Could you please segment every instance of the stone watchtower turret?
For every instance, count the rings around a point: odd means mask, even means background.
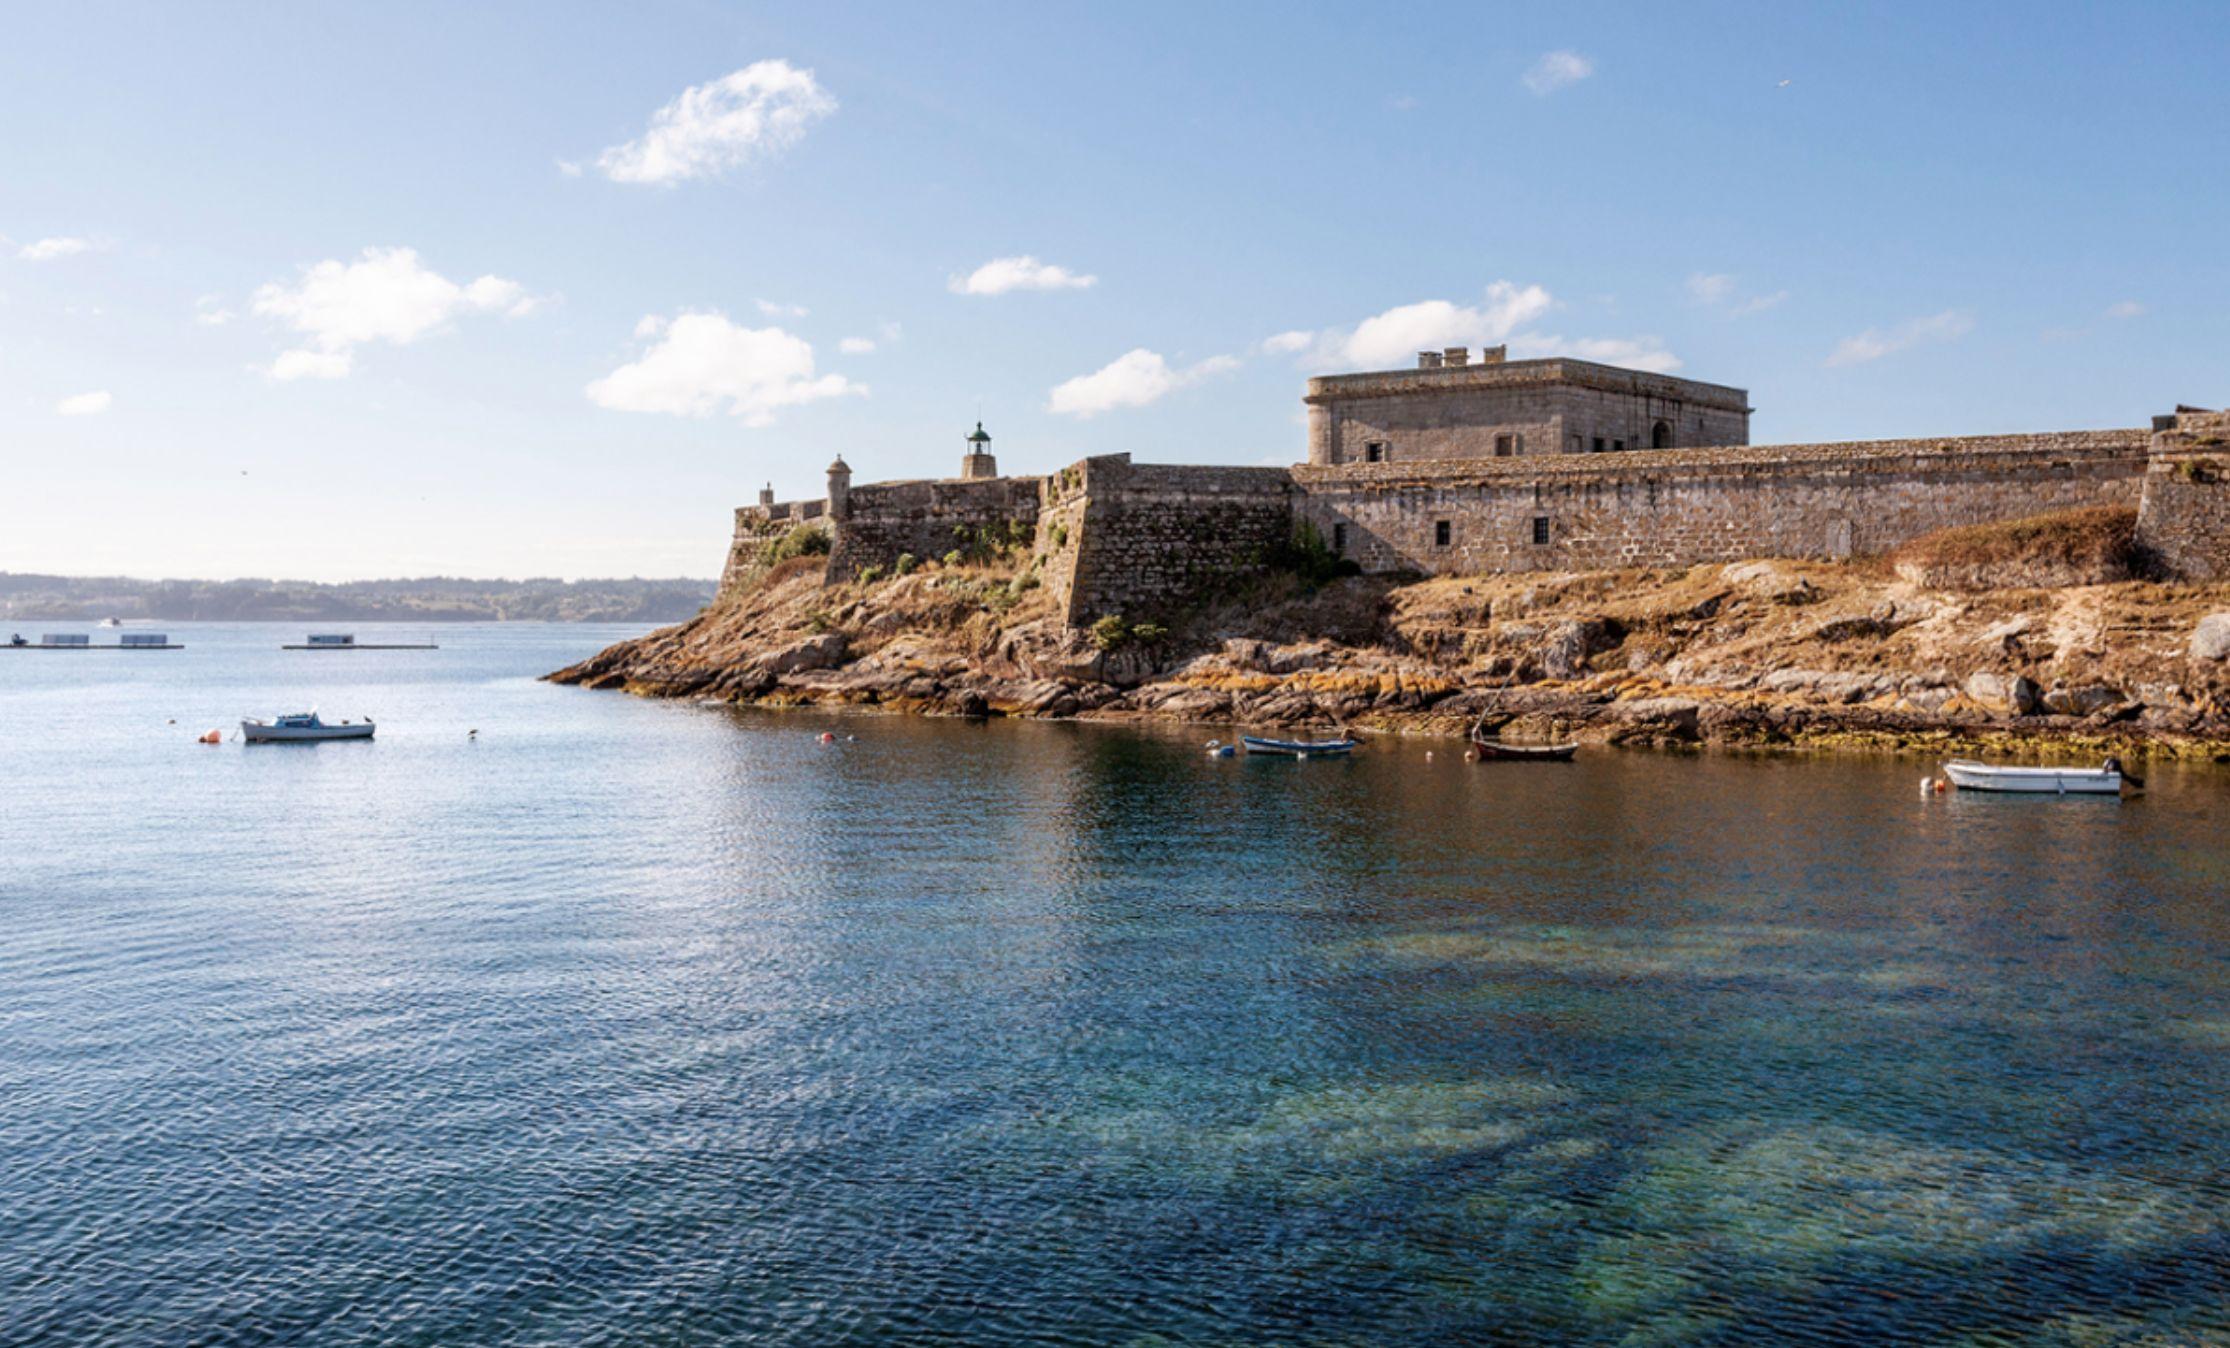
[[[996,462],[988,447],[991,441],[980,420],[973,433],[964,438],[969,448],[963,455],[960,477],[965,480],[986,479],[997,477]]]
[[[827,515],[833,522],[848,518],[848,502],[851,471],[840,455],[828,468]]]
[[[771,510],[775,502],[775,494],[770,481],[759,492],[759,504],[762,510]]]

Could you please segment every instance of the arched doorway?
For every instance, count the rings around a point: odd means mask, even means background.
[[[1651,437],[1651,447],[1658,449],[1672,447],[1673,441],[1673,430],[1668,422],[1660,420],[1653,427]]]

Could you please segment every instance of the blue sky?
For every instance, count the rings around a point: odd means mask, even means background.
[[[25,5],[12,10],[0,80],[0,569],[220,576],[713,574],[733,507],[771,478],[783,498],[815,494],[839,451],[862,479],[948,475],[980,414],[1008,471],[1044,471],[1090,453],[1243,464],[1301,458],[1300,382],[1318,370],[1402,363],[1402,347],[1509,339],[1516,354],[1583,353],[1749,388],[1759,442],[2133,425],[2176,404],[2230,401],[2230,80],[2230,8],[2219,4],[1794,6],[1785,4],[1364,6],[695,4]]]

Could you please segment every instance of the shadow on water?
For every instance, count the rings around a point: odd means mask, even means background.
[[[1380,741],[1351,760],[1210,760],[1196,732],[737,711],[558,690],[520,676],[564,661],[538,637],[493,635],[387,677],[363,665],[336,691],[381,714],[382,740],[354,757],[148,747],[176,701],[253,705],[285,667],[246,653],[193,679],[0,690],[0,715],[35,709],[82,733],[68,760],[43,742],[1,756],[0,1127],[0,1338],[10,1342],[556,1340],[1422,1342],[2188,1342],[2229,1335],[2230,947],[2217,775],[2168,771],[2128,803],[1921,798],[1915,760],[1586,754],[1572,766],[1465,763],[1451,743]]]

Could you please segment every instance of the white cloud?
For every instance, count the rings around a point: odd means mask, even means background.
[[[1460,345],[1483,347],[1506,344],[1519,359],[1564,355],[1632,368],[1664,372],[1679,368],[1682,362],[1655,336],[1632,338],[1566,337],[1535,332],[1528,326],[1558,307],[1558,301],[1542,286],[1498,281],[1487,287],[1480,305],[1460,305],[1444,300],[1429,300],[1391,308],[1352,327],[1282,332],[1261,341],[1264,351],[1296,354],[1301,367],[1320,371],[1388,369],[1408,367],[1416,353]]]
[[[1172,370],[1160,354],[1144,348],[1132,350],[1093,373],[1068,380],[1050,390],[1047,411],[1086,419],[1118,408],[1146,406],[1177,389],[1237,368],[1239,362],[1231,356],[1214,356],[1184,369]]]
[[[776,409],[826,398],[867,394],[867,389],[836,374],[817,375],[811,344],[777,327],[754,329],[738,326],[719,313],[684,313],[651,326],[649,318],[636,326],[638,337],[655,336],[657,340],[634,361],[587,385],[589,400],[608,409],[702,417],[722,408],[751,426],[769,425]]]
[[[1097,276],[1075,273],[1061,266],[1042,262],[1033,256],[1021,255],[994,259],[984,264],[967,276],[950,278],[949,287],[954,293],[977,295],[997,295],[1019,290],[1052,290],[1088,288],[1096,284]]]
[[[345,377],[352,371],[353,356],[349,351],[325,352],[297,348],[282,353],[263,372],[274,380],[287,381],[302,379],[336,379]]]
[[[2137,318],[2147,312],[2146,306],[2136,300],[2122,300],[2108,307],[2105,311],[2105,316],[2118,320],[2127,320]]]
[[[232,320],[237,315],[223,306],[223,297],[214,293],[197,297],[195,304],[195,322],[205,326],[220,326]]]
[[[1590,77],[1595,72],[1592,59],[1566,48],[1543,54],[1521,79],[1525,87],[1538,96],[1545,96]]]
[[[456,317],[479,313],[524,316],[540,304],[518,282],[490,275],[459,285],[424,266],[410,248],[366,248],[357,261],[326,260],[304,269],[296,284],[270,283],[259,288],[252,297],[251,310],[307,336],[315,351],[287,351],[269,369],[273,378],[337,378],[349,372],[355,345],[380,341],[403,346],[435,331]]]
[[[55,405],[55,413],[64,416],[89,416],[102,414],[109,410],[112,401],[110,392],[102,390],[65,397]]]
[[[1647,336],[1633,339],[1615,338],[1566,338],[1554,335],[1520,334],[1510,339],[1513,352],[1523,358],[1566,356],[1626,368],[1668,374],[1682,367],[1683,362],[1666,348],[1659,337]]]
[[[878,323],[877,330],[879,339],[885,344],[898,342],[902,338],[903,332],[901,324],[897,321],[885,319]]]
[[[583,175],[583,166],[577,161],[558,159],[554,163],[562,175],[571,178],[577,178]]]
[[[18,259],[33,262],[50,261],[91,251],[97,246],[93,240],[80,237],[48,237],[24,246],[17,253]]]
[[[1733,294],[1736,279],[1730,274],[1712,274],[1694,273],[1688,278],[1687,289],[1692,299],[1701,304],[1714,305],[1724,302]]]
[[[1392,308],[1362,321],[1353,330],[1328,329],[1318,333],[1286,332],[1265,340],[1266,349],[1302,353],[1302,363],[1315,368],[1384,369],[1407,364],[1416,352],[1461,344],[1492,345],[1507,338],[1516,328],[1547,313],[1556,303],[1543,287],[1498,281],[1487,288],[1482,305],[1459,305],[1443,300],[1428,300]]]
[[[780,303],[761,298],[754,301],[755,306],[763,316],[771,318],[802,318],[807,316],[809,311],[805,306],[792,304]]]
[[[1919,344],[1951,341],[1965,335],[1973,328],[1973,315],[1961,310],[1947,310],[1936,314],[1914,319],[1890,329],[1869,329],[1839,342],[1824,363],[1831,367],[1866,363]]]
[[[839,104],[819,83],[811,70],[795,68],[782,59],[762,60],[706,84],[692,86],[654,114],[642,138],[602,151],[596,165],[612,181],[661,184],[717,175],[733,167],[779,153],[798,142],[812,123],[833,113]]]
[[[1735,275],[1694,273],[1687,280],[1686,287],[1693,302],[1704,306],[1717,308],[1724,307],[1731,317],[1742,317],[1766,311],[1785,301],[1790,293],[1786,290],[1738,298],[1739,289]]]
[[[842,338],[838,344],[840,353],[852,355],[870,354],[876,351],[878,345],[874,339],[854,336]]]

